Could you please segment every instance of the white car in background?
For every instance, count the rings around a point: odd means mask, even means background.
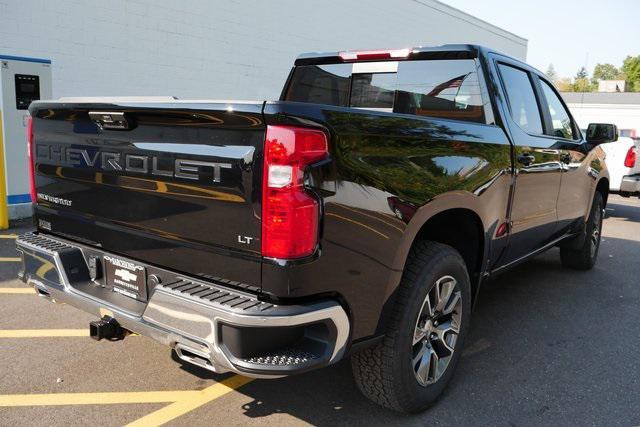
[[[640,143],[629,137],[619,137],[617,141],[599,145],[605,151],[606,155],[605,161],[610,175],[610,192],[619,194],[625,197],[634,196],[640,196]]]

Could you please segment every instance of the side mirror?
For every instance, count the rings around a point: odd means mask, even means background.
[[[605,143],[614,142],[618,140],[618,131],[617,126],[613,124],[595,123],[590,123],[587,130],[586,141],[596,145]]]

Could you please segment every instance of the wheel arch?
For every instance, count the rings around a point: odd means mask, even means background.
[[[602,195],[604,202],[604,206],[606,207],[608,199],[609,192],[610,186],[609,179],[606,177],[602,177],[597,183],[595,191],[600,192]]]
[[[415,237],[412,246],[419,240],[427,240],[434,241],[451,246],[460,253],[466,264],[473,286],[476,282],[482,269],[482,263],[484,256],[484,229],[480,218],[476,212],[466,208],[453,208],[438,213],[424,223]]]
[[[465,199],[469,202],[452,204],[450,200],[438,207],[431,206],[428,213],[424,212],[419,222],[414,215],[407,229],[407,233],[403,247],[399,249],[396,255],[396,274],[391,277],[387,294],[377,329],[378,333],[384,330],[389,315],[395,304],[395,296],[412,249],[422,240],[431,240],[451,246],[459,252],[467,265],[471,282],[472,304],[473,304],[482,278],[489,252],[489,242],[491,233],[495,232],[498,221],[486,228],[480,213],[481,209],[476,210],[472,208],[476,205],[472,199]]]
[[[495,218],[501,218],[497,212],[486,213],[487,204],[482,204],[474,197],[462,197],[458,194],[445,201],[434,201],[433,206],[426,205],[418,212],[423,215],[415,215],[407,228],[404,244],[399,248],[395,258],[394,266],[399,273],[389,284],[391,293],[400,281],[401,276],[411,252],[417,241],[424,240],[430,240],[449,245],[459,252],[467,265],[474,293],[479,285],[489,252],[490,236],[497,226],[498,222]],[[488,218],[494,218],[493,223],[488,226],[483,217]]]

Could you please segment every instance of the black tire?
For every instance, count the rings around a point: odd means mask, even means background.
[[[585,234],[581,236],[577,246],[572,241],[565,244],[560,247],[560,254],[562,265],[569,268],[580,270],[589,270],[594,266],[598,255],[601,238],[602,222],[604,217],[603,212],[604,206],[604,202],[602,194],[596,191],[594,197],[590,213],[585,226]]]
[[[401,412],[414,413],[426,409],[436,401],[452,378],[470,322],[471,298],[471,286],[465,262],[457,251],[450,246],[430,241],[416,242],[409,257],[398,291],[397,298],[387,323],[384,339],[376,345],[352,355],[352,367],[355,380],[360,390],[366,397],[383,406]],[[447,282],[447,287],[454,286],[442,312],[446,312],[449,303],[453,304],[455,298],[458,313],[452,311],[451,316],[455,315],[459,333],[455,334],[450,330],[441,334],[442,341],[426,339],[438,335],[424,333],[424,339],[435,353],[436,344],[445,342],[452,350],[447,347],[448,357],[447,365],[440,371],[433,369],[434,374],[441,374],[426,386],[420,383],[413,358],[417,356],[421,365],[427,357],[416,354],[416,349],[425,348],[421,342],[414,343],[417,331],[427,331],[417,327],[426,306],[431,313],[431,305],[426,303],[438,291],[445,289],[444,278],[455,280]],[[439,356],[429,355],[426,379],[430,374],[433,359],[436,363],[445,358],[431,359]],[[439,324],[437,320],[425,320],[434,331]],[[440,328],[444,327],[446,320],[442,314]],[[434,303],[434,316],[438,313],[437,304]],[[454,342],[450,343],[452,333]]]

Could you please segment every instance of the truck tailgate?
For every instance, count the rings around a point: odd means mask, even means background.
[[[262,156],[265,130],[262,114],[263,103],[166,101],[158,102],[99,101],[35,102],[30,109],[33,118],[34,140],[33,152],[38,200],[36,208],[39,229],[141,261],[216,280],[260,287],[260,251]]]

